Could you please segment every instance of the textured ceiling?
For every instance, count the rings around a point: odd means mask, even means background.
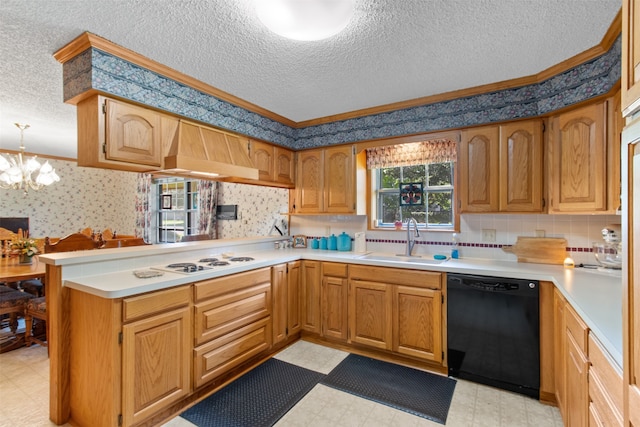
[[[83,32],[88,31],[229,93],[294,121],[303,121],[535,74],[599,44],[621,6],[620,0],[357,0],[355,17],[343,33],[324,41],[304,42],[286,40],[266,30],[253,14],[251,0],[2,0],[0,7],[0,149],[18,149],[19,131],[13,125],[15,121],[32,124],[25,134],[26,151],[69,157],[76,157],[76,107],[62,102],[62,66],[51,55]]]

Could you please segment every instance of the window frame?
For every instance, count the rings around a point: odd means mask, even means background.
[[[154,203],[155,209],[154,222],[152,226],[156,242],[161,243],[173,243],[180,242],[182,237],[185,235],[197,234],[198,223],[198,189],[197,180],[185,178],[173,177],[171,178],[160,178],[153,181],[153,186],[155,191],[154,198]],[[173,220],[182,220],[182,227],[168,227],[162,222],[168,220],[169,215],[173,217]],[[165,209],[164,199],[167,195],[171,195],[171,209]],[[169,232],[173,233],[174,240],[168,240],[166,237]],[[174,186],[167,192],[163,190],[163,186]],[[174,196],[179,196],[178,200],[182,199],[180,204],[175,201]],[[182,204],[181,208],[176,207]],[[178,189],[179,185],[183,188]],[[162,238],[164,233],[164,241]]]
[[[379,217],[378,213],[382,211],[382,205],[383,201],[381,195],[386,194],[386,195],[393,194],[399,196],[400,188],[380,188],[381,169],[369,169],[367,175],[369,192],[371,199],[369,202],[369,217],[372,218],[368,227],[370,230],[389,231],[396,229],[394,223],[384,223]],[[429,186],[428,180],[426,175],[428,171],[427,165],[421,165],[425,167],[425,183],[423,187],[425,202],[428,206],[429,193],[447,192],[452,191],[452,197],[451,206],[452,212],[452,224],[442,225],[437,224],[429,226],[426,222],[418,222],[418,228],[427,231],[436,231],[455,232],[459,231],[459,212],[457,204],[457,187],[458,163],[455,161],[451,161],[452,167],[452,184],[444,186]],[[428,214],[428,207],[425,206],[425,218]],[[406,229],[404,221],[401,229]]]

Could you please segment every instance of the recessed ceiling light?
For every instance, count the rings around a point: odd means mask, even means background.
[[[269,30],[284,37],[296,40],[309,41],[325,39],[338,33],[346,27],[353,15],[355,0],[255,0],[255,5],[258,17]]]

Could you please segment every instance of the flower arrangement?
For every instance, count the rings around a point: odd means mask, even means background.
[[[13,252],[23,256],[31,257],[39,252],[36,240],[28,237],[20,237],[15,239],[11,243],[11,248]]]

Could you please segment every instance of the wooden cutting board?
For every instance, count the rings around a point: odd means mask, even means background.
[[[551,238],[527,237],[519,236],[516,243],[510,246],[506,245],[502,247],[503,251],[515,254],[518,258],[518,262],[538,263],[547,264],[562,264],[567,255],[566,251],[567,245],[566,239],[562,238]]]

